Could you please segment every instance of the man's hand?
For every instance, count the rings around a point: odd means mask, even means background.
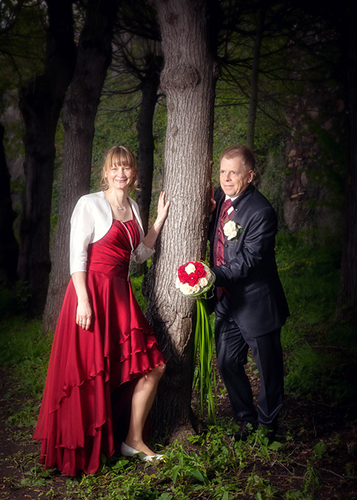
[[[216,207],[216,202],[214,198],[214,188],[212,184],[211,186],[211,190],[210,207],[210,215],[212,214]]]

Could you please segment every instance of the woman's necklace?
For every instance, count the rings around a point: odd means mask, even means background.
[[[109,202],[113,209],[122,210],[126,210],[127,206],[126,205],[122,206],[121,207],[115,199],[113,201],[107,196]]]

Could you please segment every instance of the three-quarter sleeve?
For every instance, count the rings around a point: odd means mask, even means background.
[[[142,241],[132,253],[132,257],[135,262],[139,264],[141,264],[155,253],[155,250],[147,247],[145,245]]]
[[[71,219],[70,246],[70,271],[71,275],[76,272],[86,271],[87,265],[87,257],[88,245],[93,241],[94,229],[94,220],[92,211],[91,211],[86,197],[82,197],[77,203],[74,209]]]
[[[139,230],[140,236],[140,243],[132,253],[132,258],[136,263],[141,264],[155,253],[155,250],[147,247],[143,242],[145,236],[144,232],[141,218],[138,205],[135,201],[130,198],[130,203],[135,217],[138,223]]]

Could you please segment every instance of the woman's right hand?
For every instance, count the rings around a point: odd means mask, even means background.
[[[75,289],[77,296],[78,304],[77,302],[76,320],[76,324],[86,330],[88,330],[90,326],[92,318],[92,308],[90,304],[89,298],[86,285],[86,272],[76,272],[72,274],[72,279]]]
[[[77,307],[76,320],[77,325],[84,329],[84,330],[88,330],[90,326],[92,317],[92,309],[88,300],[79,300],[78,303]]]

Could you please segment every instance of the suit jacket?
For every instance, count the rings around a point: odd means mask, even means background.
[[[289,315],[289,311],[285,295],[278,274],[275,257],[275,238],[277,230],[277,216],[272,206],[268,201],[253,185],[249,185],[247,189],[233,201],[232,205],[234,209],[231,219],[244,229],[236,238],[229,240],[225,236],[224,249],[224,264],[217,267],[213,261],[213,250],[216,243],[216,232],[219,221],[220,212],[225,196],[221,188],[216,194],[217,207],[213,213],[210,225],[209,237],[211,244],[211,265],[216,276],[216,286],[223,287],[227,292],[231,315],[245,336],[258,337],[281,327]],[[213,305],[217,305],[217,299],[215,295]]]

